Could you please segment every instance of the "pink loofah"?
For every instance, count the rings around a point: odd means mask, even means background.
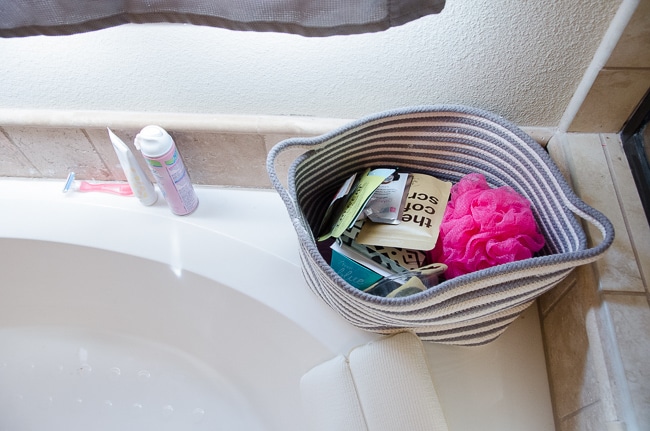
[[[451,198],[446,209],[441,226],[439,238],[435,248],[428,253],[431,261],[447,264],[448,270],[444,273],[447,279],[496,265],[529,258],[544,246],[545,239],[538,229],[528,201],[508,186],[492,189],[487,183],[483,175],[475,173],[464,176],[451,190]]]

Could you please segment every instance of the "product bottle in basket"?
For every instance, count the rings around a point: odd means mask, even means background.
[[[172,138],[165,130],[158,126],[151,125],[142,129],[135,139],[135,145],[142,153],[156,181],[172,212],[177,215],[187,215],[194,211],[198,205],[198,199],[180,154]]]

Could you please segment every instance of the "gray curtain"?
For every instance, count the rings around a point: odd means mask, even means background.
[[[0,0],[0,37],[20,37],[36,35],[64,35],[92,31],[128,23],[185,23],[246,31],[267,31],[299,34],[305,36],[325,36],[375,32],[401,25],[427,15],[439,13],[444,8],[445,0]]]

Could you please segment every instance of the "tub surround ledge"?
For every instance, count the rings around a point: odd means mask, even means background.
[[[282,139],[323,135],[353,120],[294,116],[211,115],[160,113],[93,111],[0,110],[0,149],[9,156],[0,160],[0,177],[19,177],[65,179],[69,171],[74,171],[79,179],[103,181],[110,180],[126,180],[108,137],[106,127],[110,127],[134,152],[133,141],[135,136],[145,125],[156,124],[170,132],[182,154],[194,184],[257,188],[271,188],[265,165],[268,151]],[[539,127],[523,127],[522,129],[542,145],[546,144],[555,131],[551,128]],[[298,150],[290,150],[278,160],[278,172],[285,173]]]
[[[606,255],[596,263],[578,268],[563,283],[540,299],[540,311],[557,431],[575,431],[596,429],[638,431],[650,429],[650,339],[648,332],[650,325],[650,292],[648,284],[650,273],[650,231],[618,134],[583,134],[569,133],[555,135],[548,144],[549,152],[581,198],[588,204],[600,210],[612,221],[616,230],[616,240]],[[600,233],[587,227],[586,231],[590,242],[600,241]]]
[[[554,402],[556,429],[560,431],[602,429],[645,430],[650,422],[650,340],[646,332],[650,324],[650,314],[648,281],[650,277],[650,231],[618,136],[613,134],[591,134],[559,133],[554,128],[522,127],[524,131],[547,149],[577,193],[586,203],[603,212],[615,225],[616,240],[604,258],[593,264],[576,269],[565,281],[542,297],[538,302],[543,333],[550,388]],[[149,113],[128,115],[121,113],[57,112],[0,112],[0,148],[11,156],[0,159],[0,177],[25,177],[63,180],[72,169],[79,179],[107,181],[125,179],[106,132],[107,125],[131,147],[136,133],[146,124],[157,123],[169,130],[183,155],[194,184],[211,186],[271,189],[265,166],[266,156],[271,147],[285,138],[321,135],[345,124],[351,120],[292,117],[205,116]],[[296,155],[292,153],[278,161],[278,172],[282,175]],[[591,242],[598,241],[601,234],[585,226]]]

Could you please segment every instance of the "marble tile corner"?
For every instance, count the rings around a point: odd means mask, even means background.
[[[88,128],[83,130],[86,136],[102,159],[110,173],[111,180],[122,181],[127,181],[117,156],[110,141],[106,128]],[[137,155],[138,153],[133,145],[133,140],[135,136],[135,132],[120,130],[111,130]],[[149,171],[141,157],[136,157],[141,167],[148,176],[151,181],[153,176],[149,175]]]
[[[188,170],[195,184],[232,186],[239,187],[266,188],[271,187],[266,168],[266,152],[265,143],[261,135],[253,134],[216,133],[208,132],[180,132],[170,131],[185,161]]]
[[[2,127],[6,135],[21,153],[27,156],[30,162],[44,178],[65,178],[70,171],[74,171],[80,179],[97,180],[106,180],[111,178],[111,173],[100,156],[86,136],[82,129],[54,128],[40,128],[13,126],[11,127]]]
[[[275,167],[278,177],[284,186],[287,187],[288,172],[291,165],[295,160],[295,159],[306,151],[302,148],[288,148],[278,156],[275,162]],[[263,136],[265,144],[266,150],[268,152],[276,145],[282,141],[297,136],[272,134],[268,134]]]
[[[650,2],[646,1],[639,1],[635,11],[608,60],[605,66],[609,68],[618,67],[637,68],[650,68],[650,56],[646,55],[638,55],[641,53],[646,53],[650,52],[650,19]]]
[[[614,133],[620,131],[627,120],[631,115],[650,87],[650,69],[632,68],[619,69],[620,68],[602,69],[599,73],[576,116],[570,126],[568,131],[595,133],[593,132]]]
[[[0,158],[0,176],[17,177],[40,177],[42,176],[39,170],[33,164],[26,155],[22,152],[20,148],[15,145],[10,135],[0,128],[0,150],[5,157]]]

